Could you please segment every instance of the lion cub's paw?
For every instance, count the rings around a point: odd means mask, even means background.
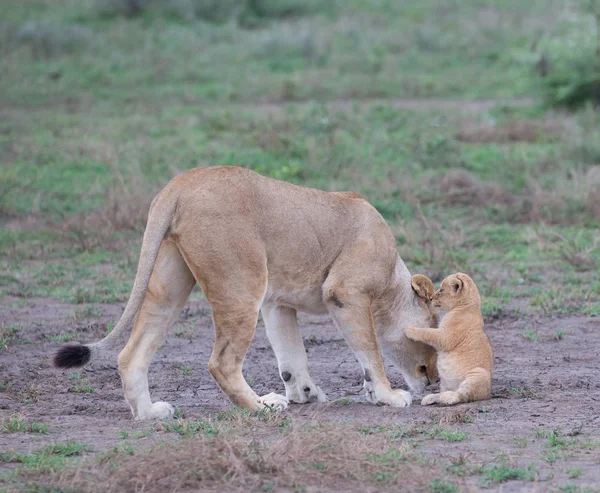
[[[320,387],[318,386],[309,378],[305,380],[296,380],[290,385],[286,385],[286,396],[289,402],[298,404],[314,402],[327,402],[327,397]]]
[[[423,406],[425,406],[435,404],[440,402],[440,394],[429,394],[422,399],[421,404]]]
[[[418,329],[414,327],[406,327],[404,331],[405,336],[409,338],[409,339],[413,339],[413,340],[418,338]]]
[[[277,411],[283,411],[287,409],[289,405],[288,399],[284,396],[279,394],[274,393],[270,393],[259,398],[259,403],[265,407],[269,407]]]
[[[461,398],[458,392],[451,391],[441,392],[439,399],[439,402],[446,405],[453,405],[458,403],[461,402]]]
[[[173,417],[175,410],[173,406],[167,402],[160,401],[152,404],[150,408],[147,412],[141,413],[133,418],[137,421],[149,420],[154,419],[161,419]]]

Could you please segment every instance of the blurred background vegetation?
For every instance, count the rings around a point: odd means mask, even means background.
[[[600,0],[420,0],[3,0],[0,29],[0,288],[5,296],[49,296],[76,303],[125,301],[133,279],[147,208],[153,196],[175,173],[194,166],[241,165],[276,178],[329,190],[351,189],[364,195],[379,209],[395,231],[401,254],[413,272],[424,272],[438,279],[458,269],[471,273],[482,286],[487,317],[535,312],[600,314],[599,245],[600,201]]]

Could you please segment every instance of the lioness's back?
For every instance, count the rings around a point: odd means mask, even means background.
[[[381,243],[394,246],[395,255],[395,240],[385,221],[369,203],[357,194],[351,192],[333,193],[295,185],[263,176],[245,168],[231,167],[213,167],[188,170],[172,180],[166,188],[176,190],[179,196],[177,212],[172,231],[177,234],[179,224],[195,223],[200,231],[219,231],[231,236],[243,236],[249,241],[256,241],[257,234],[270,252],[285,246],[286,257],[314,261],[316,255],[325,260],[338,254],[348,241],[362,236],[378,238]],[[227,228],[218,226],[226,224]]]

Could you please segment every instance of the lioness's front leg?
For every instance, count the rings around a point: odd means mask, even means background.
[[[412,403],[411,393],[400,389],[392,390],[386,375],[383,360],[378,343],[371,310],[371,301],[368,295],[364,294],[346,292],[340,287],[328,286],[325,291],[325,299],[330,313],[335,321],[338,328],[354,352],[364,372],[364,387],[367,392],[367,398],[371,403],[402,407],[408,406]]]
[[[291,402],[298,403],[315,402],[325,402],[327,398],[324,392],[317,386],[309,375],[307,357],[301,335],[297,323],[296,310],[288,307],[269,304],[265,304],[261,309],[268,337],[277,358],[280,374],[285,386],[287,399]]]

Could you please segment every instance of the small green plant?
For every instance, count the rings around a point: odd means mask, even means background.
[[[550,450],[543,454],[543,459],[548,463],[552,465],[553,464],[557,461],[559,457],[558,453],[554,450]]]
[[[454,493],[458,491],[458,485],[444,480],[437,479],[430,482],[428,490],[433,493]]]
[[[528,444],[528,442],[527,438],[523,438],[523,437],[521,438],[515,438],[515,444],[520,448],[526,448]]]
[[[399,464],[407,461],[406,454],[395,448],[390,448],[382,454],[378,454],[368,453],[366,457],[367,461],[377,464],[382,465],[396,469],[399,465]]]
[[[377,481],[380,482],[392,482],[396,479],[397,475],[389,472],[377,472],[373,474],[373,478]]]
[[[538,392],[535,389],[526,387],[517,387],[510,385],[509,390],[512,394],[518,398],[535,398],[538,396]]]
[[[569,483],[565,483],[559,487],[561,492],[570,493],[577,493],[579,492],[579,488],[577,485]]]
[[[108,464],[112,466],[118,465],[123,458],[129,456],[134,456],[134,450],[132,446],[128,442],[124,442],[116,446],[115,446],[110,450],[99,454],[98,459],[100,463]]]
[[[38,402],[39,396],[43,394],[43,389],[42,391],[41,387],[31,384],[25,389],[20,390],[14,394],[18,401],[27,404]]]
[[[102,311],[94,305],[88,305],[79,307],[75,310],[73,314],[73,320],[78,321],[84,320],[90,318],[96,318],[102,315]]]
[[[2,419],[0,426],[0,432],[5,433],[13,433],[18,432],[35,433],[46,434],[48,431],[48,425],[37,421],[30,422],[29,420],[21,415],[15,414],[7,418]]]
[[[572,479],[576,479],[582,476],[583,475],[583,471],[581,469],[577,468],[568,468],[566,471],[569,478]]]
[[[126,431],[119,431],[118,436],[121,439],[128,439],[130,437],[130,433]]]
[[[189,365],[181,363],[180,362],[177,366],[181,371],[184,376],[188,376],[193,374],[193,370],[192,369]]]
[[[459,456],[461,457],[450,459],[451,463],[446,467],[446,471],[454,475],[461,477],[465,476],[467,473],[467,464],[466,457],[463,455]]]
[[[537,333],[531,328],[527,328],[525,332],[521,334],[522,337],[532,342],[536,342],[537,340]]]
[[[81,373],[76,372],[72,372],[68,374],[68,378],[72,380],[80,380],[81,378]]]
[[[16,337],[20,329],[20,327],[16,325],[12,324],[9,324],[0,326],[0,350],[4,350],[8,348],[9,343],[11,343],[16,340]]]
[[[557,330],[554,335],[554,339],[557,341],[563,340],[565,335],[563,331],[561,330]]]
[[[77,383],[69,388],[69,392],[78,393],[94,393],[95,391],[91,386],[90,384],[86,383]]]
[[[336,399],[329,404],[333,405],[342,406],[350,405],[351,403],[352,402],[350,397],[344,397]]]

